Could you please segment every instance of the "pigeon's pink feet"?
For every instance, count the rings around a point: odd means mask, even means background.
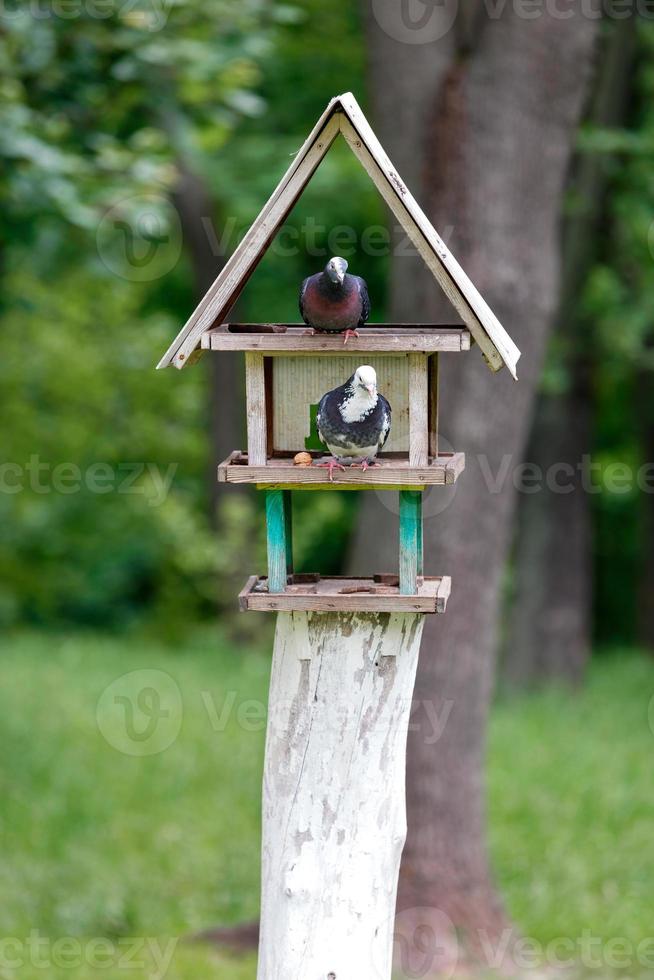
[[[345,472],[345,467],[334,458],[321,462],[316,463],[316,466],[321,467],[327,467],[329,472],[329,481],[334,482],[333,474],[334,468]]]
[[[360,462],[351,464],[352,468],[361,468],[363,473],[372,466],[380,465],[374,460],[365,459]]]
[[[358,338],[360,333],[356,330],[347,329],[344,333],[344,346],[350,338]]]

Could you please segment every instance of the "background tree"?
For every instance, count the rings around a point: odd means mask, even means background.
[[[560,305],[525,456],[527,463],[566,487],[544,480],[537,491],[519,495],[512,580],[514,584],[502,675],[508,687],[531,687],[553,681],[577,684],[582,680],[591,652],[593,640],[593,522],[592,499],[579,465],[590,457],[593,446],[593,375],[595,371],[594,330],[582,310],[583,287],[598,254],[613,164],[612,156],[589,149],[577,152],[569,184],[562,231],[562,281]],[[586,130],[615,126],[624,121],[633,87],[632,70],[636,45],[636,24],[633,18],[603,23],[597,80],[585,123]]]
[[[594,127],[583,134],[582,148],[610,161],[607,199],[596,260],[584,287],[580,312],[586,330],[591,330],[597,352],[594,387],[596,421],[594,451],[601,470],[597,481],[601,492],[593,495],[595,588],[594,637],[602,643],[637,643],[654,650],[654,629],[652,621],[652,585],[654,578],[650,528],[654,526],[651,483],[652,435],[651,385],[654,362],[652,355],[653,333],[651,312],[654,301],[651,270],[654,253],[652,214],[654,203],[650,176],[654,151],[654,117],[652,113],[654,32],[650,21],[636,21],[636,44],[629,111],[623,128]],[[611,493],[605,484],[614,467],[625,468],[635,476],[627,485]]]
[[[468,468],[444,516],[426,522],[427,553],[433,570],[453,575],[454,589],[447,616],[428,621],[416,692],[419,702],[430,702],[447,722],[437,746],[430,745],[422,722],[410,736],[408,776],[409,832],[401,880],[400,909],[432,908],[444,912],[473,947],[481,929],[496,937],[506,927],[506,915],[493,885],[486,854],[483,771],[486,721],[493,680],[502,579],[515,504],[510,472],[502,492],[490,492],[486,478],[502,473],[502,456],[519,459],[524,448],[549,329],[557,305],[560,282],[559,216],[575,135],[590,77],[596,25],[576,11],[566,22],[545,14],[528,21],[506,5],[498,18],[490,18],[481,4],[463,3],[457,17],[450,5],[432,9],[433,18],[443,18],[441,37],[429,44],[408,44],[393,36],[398,6],[389,2],[374,4],[368,27],[376,120],[391,157],[416,189],[437,229],[449,234],[451,247],[523,351],[517,387],[507,375],[492,378],[479,358],[453,358],[444,365],[441,418],[444,438],[468,453]],[[392,316],[451,321],[452,316],[415,262],[394,258]],[[373,504],[364,508],[360,541],[367,541],[366,560],[385,564],[370,531],[380,517]],[[399,85],[386,85],[390,73]]]

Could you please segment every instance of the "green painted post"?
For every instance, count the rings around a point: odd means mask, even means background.
[[[291,532],[286,527],[291,523],[286,517],[290,518],[290,503],[286,501],[284,490],[266,490],[266,513],[267,535],[268,569],[268,584],[269,592],[274,593],[284,592],[286,586],[289,561],[288,546]]]
[[[399,492],[400,523],[399,540],[399,582],[400,594],[407,595],[417,595],[418,587],[417,578],[423,573],[422,542],[422,491],[405,490]]]
[[[418,492],[419,499],[417,505],[416,521],[417,525],[416,533],[417,537],[417,576],[421,578],[424,574],[424,544],[423,521],[423,492]]]
[[[292,520],[292,491],[284,489],[283,494],[285,535],[286,543],[286,565],[287,575],[293,575],[293,543]]]

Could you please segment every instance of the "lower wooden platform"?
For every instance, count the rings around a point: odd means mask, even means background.
[[[292,489],[323,489],[331,487],[356,490],[371,489],[420,489],[430,485],[452,485],[465,467],[465,453],[445,453],[430,458],[426,466],[410,466],[406,454],[392,453],[380,455],[376,464],[363,471],[359,468],[346,467],[345,471],[333,470],[333,479],[330,483],[327,469],[316,465],[296,466],[291,455],[269,457],[265,465],[249,465],[247,452],[235,451],[218,466],[218,482],[245,484],[255,484],[261,487],[282,487]],[[314,451],[311,455],[313,460],[325,458],[325,453]]]
[[[451,578],[447,576],[437,577],[421,577],[418,581],[418,591],[416,595],[400,595],[398,575],[376,575],[371,578],[339,577],[324,578],[317,575],[292,575],[283,593],[269,593],[267,577],[251,576],[238,597],[241,611],[289,611],[400,612],[441,613],[445,611],[451,588]]]

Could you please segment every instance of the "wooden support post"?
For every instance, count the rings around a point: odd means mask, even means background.
[[[430,355],[429,362],[429,455],[434,460],[438,455],[439,433],[439,353]]]
[[[279,593],[284,591],[287,583],[287,577],[292,567],[292,553],[291,510],[290,491],[274,489],[266,491],[266,514],[268,565],[268,588],[270,593]]]
[[[293,540],[292,517],[292,490],[282,490],[283,498],[285,539],[286,559],[286,567],[287,575],[293,575]]]
[[[264,356],[261,352],[247,351],[245,355],[246,371],[247,417],[248,457],[249,465],[265,466],[267,461],[267,447],[268,437],[265,370]]]
[[[427,358],[425,354],[408,354],[409,412],[409,462],[412,467],[426,466],[428,462],[428,392]]]
[[[399,514],[400,518],[399,541],[399,586],[400,594],[407,595],[416,595],[418,590],[418,577],[423,575],[423,538],[422,515],[422,491],[404,490],[399,492]]]
[[[424,577],[424,539],[423,516],[423,492],[418,493],[419,498],[416,510],[416,525],[417,553],[416,570],[418,581]]]
[[[405,798],[405,764],[406,738],[424,616],[420,614],[295,612],[278,614],[272,668],[263,788],[263,834],[262,901],[258,980],[353,980],[390,980],[397,881],[406,831]]]

